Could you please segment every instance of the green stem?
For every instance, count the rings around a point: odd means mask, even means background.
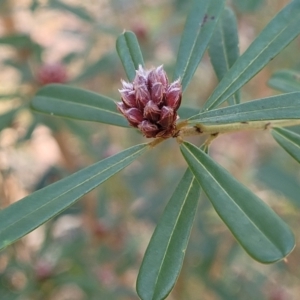
[[[299,119],[289,119],[285,120],[266,120],[262,121],[242,122],[226,124],[210,125],[197,124],[192,127],[185,127],[181,128],[178,134],[179,137],[183,137],[197,135],[202,135],[206,134],[215,135],[226,133],[235,132],[243,130],[264,130],[276,127],[285,127],[299,125],[300,121]]]

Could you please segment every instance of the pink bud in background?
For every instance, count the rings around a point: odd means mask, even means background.
[[[66,83],[68,80],[67,72],[65,66],[61,65],[63,64],[55,63],[57,64],[46,64],[40,67],[38,71],[36,76],[37,80],[41,85],[45,85],[53,83]]]

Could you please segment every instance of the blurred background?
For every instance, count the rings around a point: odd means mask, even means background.
[[[147,68],[163,64],[168,74],[172,75],[179,43],[190,1],[176,0],[85,0],[0,0],[0,207],[4,208],[25,196],[80,169],[130,146],[146,140],[136,131],[105,125],[57,118],[32,112],[29,105],[31,98],[42,85],[56,82],[85,88],[119,100],[120,78],[127,79],[115,50],[115,40],[124,29],[134,31],[139,40]],[[39,300],[137,300],[135,281],[146,246],[167,202],[186,168],[175,141],[168,140],[99,187],[64,212],[0,253],[0,300]],[[252,299],[281,300],[300,299],[300,247],[296,247],[287,260],[273,265],[262,265],[252,260],[240,247],[215,212],[207,199],[202,195],[181,275],[168,300],[213,300]],[[300,238],[300,184],[300,166],[274,142],[269,132],[244,132],[221,136],[213,142],[210,152],[214,158],[267,203],[291,226],[298,242]],[[236,13],[239,30],[241,54],[276,13],[290,1],[284,0],[232,0],[227,3]],[[242,101],[265,97],[279,93],[266,85],[273,72],[283,69],[293,69],[300,72],[300,39],[298,38],[242,89]],[[190,107],[200,107],[218,83],[207,54],[205,55],[182,101]],[[201,139],[193,137],[193,142],[200,146]]]

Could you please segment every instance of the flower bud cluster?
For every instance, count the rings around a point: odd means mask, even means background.
[[[149,71],[145,70],[140,66],[136,73],[135,80],[131,83],[123,81],[122,82],[123,87],[119,91],[122,97],[122,102],[118,102],[117,106],[120,112],[126,117],[130,124],[130,125],[139,129],[145,137],[150,138],[159,137],[166,138],[174,136],[176,133],[176,121],[178,117],[177,112],[181,102],[182,90],[181,85],[179,80],[174,81],[173,83],[169,84],[167,76],[162,66],[156,68]]]

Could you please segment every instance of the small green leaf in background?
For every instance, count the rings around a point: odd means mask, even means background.
[[[94,76],[98,75],[102,73],[107,73],[107,70],[113,71],[113,70],[116,66],[117,58],[116,53],[108,53],[96,61],[89,65],[76,77],[69,82],[72,83],[81,82],[89,79]]]
[[[53,8],[60,10],[64,10],[73,14],[81,19],[90,23],[91,23],[94,21],[90,13],[85,10],[84,6],[81,6],[69,5],[63,2],[56,0],[50,0],[49,5],[52,9]]]
[[[16,108],[15,108],[1,115],[0,116],[0,131],[7,127],[9,127],[12,123],[17,112],[22,108],[25,106],[21,106]]]
[[[153,234],[145,254],[143,260],[139,273],[137,281],[137,291],[142,300],[158,300],[165,299],[172,289],[178,277],[183,261],[196,211],[200,193],[200,186],[189,169],[185,173],[166,207],[163,215]]]
[[[255,170],[255,178],[258,184],[266,186],[270,188],[274,192],[278,195],[283,195],[295,205],[299,210],[300,206],[300,196],[299,198],[300,190],[299,179],[296,172],[291,171],[290,168],[285,168],[277,162],[271,157],[271,160],[263,165],[259,166],[259,168]]]
[[[288,152],[296,161],[300,163],[300,135],[286,129],[280,128],[275,128],[272,130],[272,134],[274,138],[280,146]]]
[[[210,110],[221,104],[225,101],[237,91],[255,75],[272,59],[294,39],[300,34],[300,0],[294,0],[276,15],[273,19],[263,30],[255,40],[244,53],[238,59],[221,81],[207,101],[204,106],[204,110]]]
[[[240,122],[262,121],[267,120],[299,119],[300,119],[300,92],[294,92],[251,101],[226,107],[203,112],[189,119],[189,123],[193,124],[197,123],[206,124],[222,124]]]
[[[39,90],[35,97],[33,99],[31,105],[34,110],[52,115],[88,121],[92,121],[114,125],[124,127],[129,127],[127,120],[118,111],[115,102],[111,99],[102,95],[85,90],[58,84],[52,84],[46,86]]]
[[[239,44],[237,22],[236,18],[233,12],[230,8],[226,7],[223,12],[222,16],[219,23],[218,23],[210,42],[209,45],[208,51],[210,58],[212,64],[218,79],[220,81],[232,66],[239,56]],[[240,103],[240,94],[238,90],[234,95],[227,100],[230,105],[236,104]]]
[[[16,98],[20,98],[23,96],[18,93],[13,93],[11,94],[0,94],[0,101],[11,100],[9,99]]]
[[[216,25],[222,13],[224,5],[224,0],[194,0],[191,7],[191,10],[187,18],[180,44],[173,79],[176,80],[181,77],[182,88],[184,92],[192,78],[208,45]]]
[[[291,92],[300,91],[300,73],[299,71],[289,70],[281,70],[279,71],[274,73],[271,77],[268,82],[268,85],[273,88],[282,92]]]
[[[6,36],[0,38],[0,44],[6,44],[12,46],[16,48],[29,48],[32,46],[33,42],[29,36],[25,34],[15,34]]]
[[[136,36],[133,32],[129,31],[126,31],[118,37],[116,43],[116,47],[118,54],[120,58],[129,81],[133,81],[135,77],[136,73],[136,71],[139,67],[140,64],[143,68],[144,67],[144,63],[143,58],[138,41]]]
[[[198,148],[190,143],[185,142],[180,145],[182,153],[193,173],[213,205],[216,211],[241,245],[252,258],[263,263],[272,263],[282,259],[286,256],[293,250],[295,243],[294,237],[288,226],[261,200],[247,188],[240,183],[229,173],[222,167],[215,162],[206,154]]]
[[[127,166],[135,160],[148,149],[147,144],[141,144],[130,148],[84,169],[68,177],[37,191],[0,211],[0,249],[4,248],[33,230],[75,203],[77,200]]]
[[[259,9],[265,2],[265,0],[242,0],[244,1],[238,0],[233,0],[234,5],[236,6],[239,11],[244,12],[253,12]]]

